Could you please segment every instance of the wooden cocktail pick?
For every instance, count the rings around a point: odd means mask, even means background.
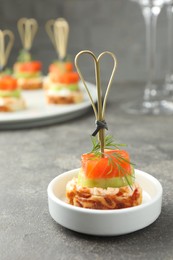
[[[96,129],[92,135],[95,136],[97,133],[100,144],[102,156],[104,157],[104,141],[105,129],[108,129],[105,119],[105,111],[108,95],[111,85],[116,68],[116,64],[117,64],[115,55],[112,52],[106,51],[102,53],[97,57],[92,52],[88,50],[85,50],[78,53],[75,58],[75,65],[78,72],[86,90],[90,99],[94,112],[96,120],[96,124],[97,128]],[[96,88],[97,86],[97,109],[96,107],[93,100],[92,96],[82,74],[78,64],[78,60],[80,56],[85,55],[85,54],[89,55],[93,58],[95,66]],[[113,67],[111,75],[109,80],[104,98],[102,103],[102,91],[101,87],[100,70],[100,61],[104,55],[109,55],[112,57],[114,64],[113,62]]]
[[[23,18],[19,19],[17,24],[18,30],[21,40],[23,47],[24,50],[29,51],[31,49],[36,33],[38,29],[38,24],[36,20],[32,18],[30,19],[26,18]]]
[[[12,48],[14,41],[14,37],[13,33],[9,30],[0,30],[0,71],[3,70],[6,65]]]
[[[47,22],[45,28],[48,35],[55,49],[58,56],[59,60],[63,61],[66,58],[67,54],[67,49],[69,30],[69,25],[67,21],[63,18],[59,18],[55,20],[52,20],[52,19]]]

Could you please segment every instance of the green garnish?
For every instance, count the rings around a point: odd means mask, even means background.
[[[18,79],[19,78],[37,78],[41,76],[42,75],[41,72],[15,72],[14,75],[14,77]]]
[[[117,143],[114,141],[112,136],[110,135],[106,135],[104,139],[104,149],[120,149],[118,148],[123,147],[127,146],[128,145],[124,144]],[[91,135],[91,139],[93,146],[93,147],[91,151],[91,152],[95,153],[96,152],[100,152],[100,143],[97,138],[98,137],[92,136]]]
[[[32,56],[31,56],[30,52],[24,49],[22,49],[19,53],[17,60],[17,61],[22,62],[27,62],[32,60]]]
[[[8,68],[4,69],[4,70],[0,72],[0,76],[12,75],[12,69]]]
[[[56,85],[50,86],[50,89],[54,91],[58,91],[62,90],[66,89],[64,90],[77,91],[79,89],[78,84],[69,84],[65,87],[64,88],[64,84],[58,84]]]
[[[20,96],[20,90],[15,90],[11,91],[5,90],[0,90],[0,97],[12,97],[19,98]]]
[[[71,56],[72,55],[67,54],[64,58],[63,61],[59,60],[55,60],[51,63],[58,64],[62,62],[71,62],[73,60]]]

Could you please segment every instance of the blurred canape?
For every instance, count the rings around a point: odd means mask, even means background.
[[[25,103],[22,97],[21,96],[21,92],[16,79],[11,75],[12,71],[11,70],[6,68],[7,63],[14,41],[14,37],[13,33],[9,30],[0,30],[0,82],[0,112],[11,112],[21,110],[25,108]]]
[[[42,64],[40,61],[34,60],[31,59],[31,55],[23,50],[24,51],[21,51],[17,62],[14,64],[13,68],[14,72],[14,76],[17,80],[18,86],[22,89],[28,90],[32,90],[42,88],[42,74],[41,70],[42,68]]]
[[[33,58],[30,52],[33,42],[35,36],[38,29],[38,24],[36,20],[32,18],[30,19],[24,18],[20,18],[17,24],[17,25],[19,33],[23,47],[18,56],[17,61],[14,65],[13,67],[14,71],[14,76],[17,80],[18,86],[22,89],[29,90],[33,90],[37,89],[42,88],[42,81],[43,83],[42,76],[42,64],[40,61],[33,59]]]
[[[79,78],[78,73],[73,70],[73,66],[72,62],[60,62],[59,61],[52,63],[49,67],[49,73],[44,82],[44,85],[46,93],[47,102],[51,104],[69,104],[78,103],[82,101],[83,97],[79,87]]]
[[[24,100],[21,95],[21,90],[17,83],[17,80],[12,76],[5,73],[0,73],[0,112],[13,112],[25,109],[26,108]]]
[[[67,53],[67,47],[69,28],[69,24],[64,18],[60,18],[56,20],[51,20],[46,23],[46,30],[58,56],[58,60],[49,65],[49,72],[47,76],[44,81],[44,87],[46,95],[46,99],[49,104],[72,104],[79,103],[83,100],[83,96],[79,86],[79,77],[78,73],[74,71],[73,63],[68,60]]]

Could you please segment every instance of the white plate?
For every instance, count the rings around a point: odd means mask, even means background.
[[[75,206],[70,205],[65,202],[65,190],[67,182],[77,175],[79,168],[71,171],[66,172],[53,179],[50,183],[48,187],[48,200],[49,210],[50,214],[55,221],[61,225],[67,228],[78,232],[92,235],[107,236],[120,235],[130,233],[141,229],[149,225],[155,221],[159,216],[161,211],[162,197],[162,187],[160,183],[157,179],[150,175],[144,172],[135,169],[136,181],[140,184],[143,190],[143,201],[141,205],[129,208],[124,209],[112,210],[97,210],[80,208]]]
[[[16,128],[30,127],[43,125],[53,123],[59,123],[67,120],[72,119],[83,114],[90,108],[91,104],[82,84],[80,82],[80,87],[83,92],[84,96],[84,101],[78,104],[62,105],[52,105],[46,104],[44,92],[43,90],[23,91],[23,97],[26,99],[27,109],[22,111],[7,113],[0,113],[0,129],[4,129],[9,128],[9,129]],[[95,103],[97,99],[96,86],[90,83],[86,83],[89,89],[93,98]]]

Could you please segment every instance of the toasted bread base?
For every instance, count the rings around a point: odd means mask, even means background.
[[[91,188],[79,186],[77,182],[77,178],[73,178],[72,180],[67,183],[66,190],[66,196],[69,204],[79,207],[93,209],[99,209],[103,210],[110,209],[119,209],[131,207],[139,205],[142,203],[142,190],[140,186],[136,183],[134,183],[132,189],[128,186],[123,187],[119,188],[109,188],[105,189],[99,188]]]
[[[18,87],[25,90],[32,90],[39,89],[43,87],[43,84],[41,79],[34,79],[36,78],[26,79],[21,78],[17,80],[18,84]]]
[[[13,112],[22,110],[26,108],[25,102],[24,102],[23,98],[15,98],[11,97],[7,97],[5,98],[0,98],[0,112]]]
[[[81,92],[79,91],[73,91],[72,94],[71,94],[67,96],[57,95],[55,96],[51,95],[47,95],[46,98],[48,103],[51,104],[72,104],[79,103],[83,100],[83,96]]]

